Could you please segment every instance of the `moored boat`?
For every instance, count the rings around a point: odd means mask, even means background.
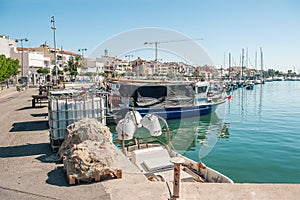
[[[223,174],[213,169],[206,166],[201,162],[196,162],[174,151],[170,142],[170,134],[168,125],[165,119],[155,114],[149,113],[142,118],[137,111],[131,111],[126,114],[124,119],[120,120],[116,128],[118,133],[118,137],[122,142],[122,151],[137,168],[150,180],[172,181],[173,177],[173,169],[174,164],[170,161],[180,158],[182,160],[181,169],[181,180],[187,182],[202,182],[225,183],[233,183],[232,180]],[[148,136],[148,141],[143,139],[140,135],[145,135],[145,133],[138,133],[132,142],[128,142],[125,145],[125,140],[132,140],[134,136],[134,133],[137,133],[138,127],[143,127],[150,131],[151,137]],[[158,139],[162,134],[161,122],[165,127],[167,136],[166,143],[165,143]]]
[[[260,79],[255,79],[254,82],[254,84],[262,84],[264,82]]]
[[[275,81],[284,81],[285,80],[283,76],[277,76],[272,79]]]
[[[248,90],[253,90],[254,86],[254,83],[252,81],[248,81],[246,84],[245,88]]]
[[[265,82],[273,82],[273,77],[267,77],[265,80]]]
[[[126,82],[117,82],[118,86],[114,87],[117,88],[113,93],[114,98],[119,100],[112,102],[112,111],[118,120],[123,117],[132,107],[143,116],[149,113],[154,113],[166,119],[189,117],[207,114],[216,110],[218,105],[222,104],[231,98],[227,96],[223,97],[221,92],[221,87],[218,87],[217,84],[208,82],[198,82],[194,83],[188,82],[132,82],[134,83]]]

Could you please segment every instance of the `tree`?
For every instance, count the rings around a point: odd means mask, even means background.
[[[275,70],[273,69],[268,69],[268,76],[273,77],[275,76]]]
[[[91,72],[87,72],[86,71],[85,76],[90,76],[90,77],[95,75],[95,73]]]
[[[43,75],[49,74],[50,72],[51,71],[47,68],[41,68],[37,70],[37,73],[39,73]]]
[[[76,56],[74,57],[76,58],[72,57],[68,60],[67,65],[64,69],[65,72],[69,72],[70,77],[71,76],[74,76],[76,79],[76,77],[78,74],[78,68],[81,68],[83,66],[81,61],[82,59],[82,57],[80,56]]]
[[[108,73],[102,72],[98,74],[103,77],[107,77],[109,75],[107,74]]]
[[[6,80],[7,79],[18,74],[18,70],[20,67],[19,62],[20,61],[9,58],[6,58],[5,55],[0,55],[0,81]]]
[[[64,73],[64,71],[59,69],[57,71],[58,76],[59,75],[63,75]],[[56,66],[55,66],[52,71],[52,75],[56,75]]]

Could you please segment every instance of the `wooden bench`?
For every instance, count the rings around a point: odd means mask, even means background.
[[[36,103],[40,103],[40,105],[43,103],[48,103],[48,98],[48,96],[46,95],[32,95],[32,99],[33,97],[32,102],[32,107],[34,108],[36,105]],[[43,100],[47,100],[47,101],[43,102],[45,101],[41,101]]]

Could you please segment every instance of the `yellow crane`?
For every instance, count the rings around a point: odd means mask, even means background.
[[[202,40],[204,39],[202,38],[198,38],[200,39],[186,39],[174,40],[170,40],[156,41],[144,42],[144,45],[153,45],[154,43],[155,47],[155,61],[159,60],[157,58],[159,57],[157,56],[158,54],[158,44],[165,43],[181,42],[189,41]]]

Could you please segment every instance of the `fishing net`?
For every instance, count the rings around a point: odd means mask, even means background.
[[[89,182],[94,180],[96,176],[101,176],[108,175],[114,173],[118,166],[118,153],[115,147],[112,143],[112,135],[108,128],[101,123],[94,119],[83,119],[68,126],[66,131],[68,132],[62,145],[58,152],[60,157],[63,158],[64,168],[69,176],[70,175],[81,181]]]
[[[84,119],[69,125],[67,128],[67,133],[65,136],[64,141],[59,149],[58,153],[61,158],[65,153],[75,145],[82,143],[84,141],[88,140],[101,142],[104,144],[107,142],[112,142],[112,134],[107,126],[106,126],[99,122],[95,119],[84,118]]]

